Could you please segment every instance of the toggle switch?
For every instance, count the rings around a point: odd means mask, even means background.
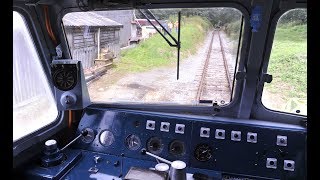
[[[184,124],[176,124],[175,131],[175,133],[184,134],[185,126]]]
[[[279,146],[287,146],[287,136],[285,136],[277,135],[277,143],[275,143]]]
[[[294,171],[295,167],[295,162],[291,160],[284,160],[284,170],[290,171]]]
[[[247,142],[253,143],[257,143],[257,133],[248,132],[247,135]]]
[[[209,138],[210,136],[210,128],[202,127],[201,126],[200,133],[200,137],[204,137]]]
[[[160,131],[167,132],[169,132],[170,123],[168,122],[161,122]]]
[[[215,138],[218,139],[225,139],[225,130],[223,129],[216,129],[215,134]]]
[[[231,140],[234,141],[241,141],[241,131],[231,131]]]
[[[267,158],[266,167],[269,168],[276,169],[277,167],[277,159],[275,158]]]
[[[101,158],[100,156],[96,155],[94,155],[94,160],[95,164],[98,164],[100,162]]]

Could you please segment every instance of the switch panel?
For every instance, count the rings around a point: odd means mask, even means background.
[[[210,136],[210,128],[202,127],[201,126],[200,133],[200,137],[204,137],[209,138]]]
[[[147,120],[146,127],[146,129],[151,130],[155,130],[155,121],[149,120]]]
[[[285,136],[277,135],[277,140],[276,144],[279,146],[287,146],[287,136]]]
[[[241,141],[241,131],[231,131],[231,140],[234,141]]]
[[[215,138],[218,139],[225,139],[225,130],[221,129],[216,129],[215,134]]]
[[[184,134],[185,126],[184,124],[176,124],[175,131],[175,133]]]
[[[178,159],[187,164],[187,171],[204,173],[216,179],[220,179],[225,175],[229,175],[235,179],[258,179],[283,179],[284,176],[293,179],[304,179],[307,170],[305,165],[306,149],[305,145],[307,133],[306,129],[298,125],[289,125],[257,120],[237,120],[232,118],[203,116],[165,113],[157,112],[153,114],[153,112],[119,110],[92,108],[85,110],[78,127],[77,132],[81,132],[86,129],[91,140],[85,141],[76,141],[73,147],[81,151],[92,152],[83,162],[87,166],[75,166],[84,169],[84,173],[88,174],[88,168],[97,166],[100,173],[110,173],[109,168],[116,170],[119,174],[111,174],[118,176],[126,172],[133,166],[145,168],[154,167],[156,162],[154,158],[143,154],[144,150],[171,161]],[[101,144],[103,138],[108,140],[110,134],[114,141],[110,146]],[[102,137],[102,131],[107,129],[110,133]],[[113,164],[118,161],[122,163]],[[102,166],[107,166],[108,170]],[[114,157],[110,159],[109,155]],[[70,160],[69,156],[66,161]]]
[[[290,171],[294,171],[295,166],[295,162],[291,160],[284,160],[284,170]]]
[[[257,133],[248,132],[247,135],[247,142],[253,143],[257,143]]]
[[[277,159],[275,158],[267,158],[266,165],[267,169],[268,168],[276,169],[277,167]]]
[[[168,122],[161,122],[160,131],[169,132],[170,123]]]

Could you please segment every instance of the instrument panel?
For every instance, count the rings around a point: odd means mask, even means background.
[[[181,160],[186,163],[188,168],[192,168],[219,172],[222,174],[233,174],[246,175],[250,177],[256,177],[278,179],[297,179],[305,177],[306,170],[305,163],[306,150],[304,145],[306,142],[306,129],[298,126],[254,120],[244,120],[216,117],[183,115],[112,109],[87,108],[78,126],[78,133],[85,129],[89,129],[91,140],[90,138],[78,140],[73,148],[133,159],[143,162],[157,161],[153,158],[139,153],[143,148],[152,153],[172,161],[177,160]]]

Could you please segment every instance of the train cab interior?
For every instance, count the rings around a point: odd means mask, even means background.
[[[13,0],[13,145],[12,149],[14,179],[84,180],[88,179],[107,180],[219,180],[302,180],[307,179],[307,50],[307,0],[301,0],[133,0]]]

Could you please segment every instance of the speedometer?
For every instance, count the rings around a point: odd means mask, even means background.
[[[199,161],[204,162],[210,160],[212,156],[212,150],[210,146],[206,144],[201,144],[197,146],[194,153],[195,158]]]

